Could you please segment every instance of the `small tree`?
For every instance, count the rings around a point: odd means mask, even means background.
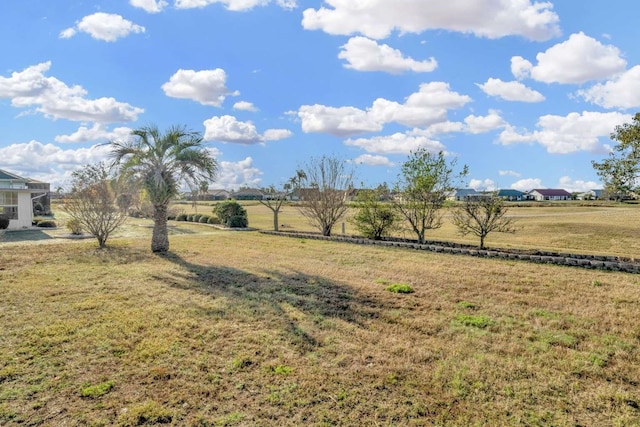
[[[308,219],[312,225],[318,227],[323,236],[330,236],[333,226],[346,214],[349,205],[348,194],[352,187],[354,171],[348,169],[344,161],[332,156],[323,156],[319,158],[313,158],[305,165],[305,169],[298,171],[297,178],[298,186],[302,187],[304,183],[309,182],[309,188],[304,188],[304,197],[298,206],[300,213]]]
[[[63,199],[62,209],[84,229],[96,237],[100,248],[104,248],[110,235],[125,222],[127,215],[126,207],[118,206],[117,181],[114,177],[110,175],[104,163],[100,163],[93,165],[88,165],[72,173],[71,191]]]
[[[440,212],[448,195],[455,190],[456,186],[467,173],[467,165],[459,174],[454,174],[454,169],[456,165],[456,160],[447,163],[443,152],[439,152],[437,156],[432,154],[423,147],[410,155],[408,160],[402,165],[399,179],[394,188],[395,194],[393,201],[395,207],[400,214],[409,224],[412,231],[416,233],[419,243],[424,243],[426,230],[440,228],[442,224],[442,216]]]
[[[359,191],[357,196],[355,205],[356,213],[353,218],[352,221],[359,232],[364,236],[370,239],[379,240],[384,236],[388,236],[391,231],[395,229],[398,219],[397,213],[393,206],[387,201],[389,198],[389,193],[386,186],[380,186],[375,189],[367,189]]]
[[[291,184],[288,183],[284,184],[282,189],[278,189],[273,185],[263,190],[266,197],[259,200],[261,204],[269,208],[273,214],[273,227],[274,231],[279,231],[279,222],[278,217],[281,209],[289,194],[287,190],[291,189]]]
[[[234,200],[229,200],[218,204],[213,211],[220,221],[221,224],[231,228],[243,228],[248,226],[248,222],[247,213],[244,207]]]
[[[508,210],[505,206],[502,198],[498,197],[496,193],[489,194],[477,197],[467,197],[464,202],[453,210],[453,222],[463,236],[471,233],[480,238],[480,248],[485,249],[485,237],[491,232],[506,232],[513,233],[516,231],[514,218],[507,217],[506,214]]]

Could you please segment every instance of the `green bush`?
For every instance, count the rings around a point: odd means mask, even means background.
[[[185,214],[181,214],[177,215],[175,220],[178,221],[187,221],[187,217],[189,217]]]
[[[7,229],[9,225],[10,221],[10,220],[7,216],[3,215],[0,215],[0,229]]]
[[[209,216],[207,223],[210,224],[220,224],[220,220],[216,217],[212,216],[210,218]]]
[[[248,227],[248,219],[246,216],[240,215],[236,215],[229,218],[226,223],[226,226],[230,228],[244,228]]]
[[[37,227],[44,228],[56,228],[57,226],[56,222],[52,220],[42,220],[37,223]]]
[[[192,217],[192,222],[199,222],[199,218],[200,219],[202,215],[200,214],[193,214]]]
[[[233,200],[228,200],[230,201],[225,201],[217,205],[214,211],[215,214],[222,224],[224,224],[228,227],[246,227],[248,224],[247,214],[245,209],[237,202]],[[232,217],[244,217],[246,225],[236,225],[234,226],[230,225]],[[241,224],[243,220],[233,220],[233,224]]]
[[[207,215],[201,215],[198,222],[201,223],[207,224],[210,217]]]

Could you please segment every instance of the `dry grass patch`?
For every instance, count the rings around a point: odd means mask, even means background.
[[[0,390],[0,424],[15,425],[297,425],[635,425],[640,423],[638,381],[640,377],[639,328],[633,320],[640,316],[638,276],[489,259],[477,259],[413,251],[268,236],[255,233],[219,232],[172,236],[172,254],[163,258],[148,253],[148,240],[119,240],[108,250],[96,251],[91,242],[52,245],[10,246],[0,252]],[[415,292],[401,295],[384,290],[392,283],[408,284]]]

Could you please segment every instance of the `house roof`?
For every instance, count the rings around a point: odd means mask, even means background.
[[[525,193],[521,191],[513,189],[499,189],[497,195],[499,197],[514,197],[523,196]]]
[[[464,196],[473,195],[478,193],[476,190],[472,189],[456,189],[455,196],[459,196],[457,197]]]
[[[556,196],[571,196],[571,193],[570,193],[563,189],[534,189],[530,191],[532,192],[536,192],[539,194],[543,196],[547,196],[551,197]]]
[[[29,180],[4,170],[0,169],[0,180],[11,181],[15,181],[28,182]]]
[[[251,195],[252,196],[263,196],[264,194],[261,190],[257,189],[247,188],[249,189],[242,189],[232,194],[235,196],[240,195],[247,196]]]

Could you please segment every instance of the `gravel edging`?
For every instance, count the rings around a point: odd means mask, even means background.
[[[354,236],[324,236],[314,233],[285,232],[266,230],[260,230],[260,233],[288,237],[318,240],[322,240],[389,247],[394,247],[450,254],[524,261],[545,264],[623,272],[640,274],[640,261],[611,256],[576,254],[560,253],[541,251],[529,251],[515,252],[498,249],[480,249],[476,247],[467,247],[463,245],[444,242],[429,242],[422,244],[404,239],[395,239],[375,240]]]

